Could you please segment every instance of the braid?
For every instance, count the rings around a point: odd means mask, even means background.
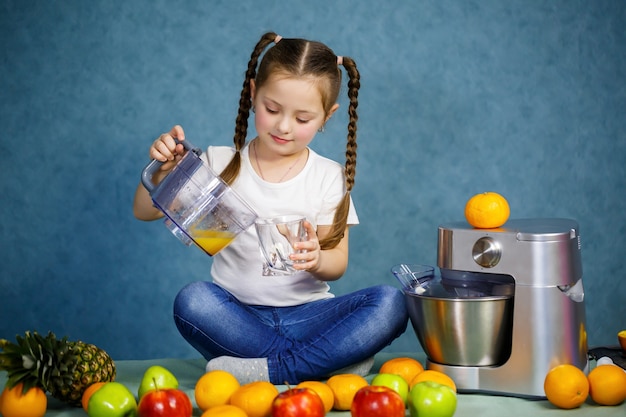
[[[346,154],[345,172],[346,192],[337,207],[330,232],[320,243],[321,249],[330,249],[335,247],[340,241],[343,238],[350,206],[350,193],[354,185],[356,171],[357,129],[357,124],[358,116],[356,110],[358,106],[358,93],[360,86],[360,75],[358,71],[354,60],[348,57],[342,57],[343,65],[349,77],[348,88],[349,105],[348,110],[349,117]]]
[[[236,152],[231,160],[220,175],[226,183],[231,184],[235,180],[239,173],[241,162],[240,150],[245,146],[247,136],[248,122],[251,105],[251,91],[250,86],[251,82],[256,76],[256,70],[259,57],[268,45],[276,40],[278,35],[272,32],[265,33],[256,45],[249,60],[245,78],[239,102],[239,108],[236,123],[234,139],[234,143]]]
[[[360,86],[360,75],[353,60],[348,57],[343,57],[343,63],[349,76],[348,87],[348,96],[350,101],[348,109],[349,120],[348,127],[345,173],[346,175],[346,184],[347,192],[351,191],[354,185],[354,179],[356,172],[356,155],[357,145],[356,138],[357,124],[358,116],[356,110],[358,106],[358,94]]]

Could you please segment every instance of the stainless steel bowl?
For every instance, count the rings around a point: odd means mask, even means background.
[[[429,359],[440,364],[462,366],[496,366],[505,363],[511,352],[512,325],[513,320],[514,286],[510,284],[497,284],[492,287],[495,291],[483,292],[468,291],[466,286],[445,285],[439,280],[433,280],[427,287],[426,291],[420,294],[410,288],[403,288],[411,322],[420,343]]]

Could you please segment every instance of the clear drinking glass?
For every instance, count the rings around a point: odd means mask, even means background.
[[[305,217],[297,215],[286,215],[272,218],[261,218],[256,220],[255,225],[259,242],[259,247],[264,259],[263,270],[263,275],[267,276],[280,275],[290,275],[296,272],[293,266],[294,262],[288,257],[292,254],[296,252],[293,246],[296,242],[307,241],[307,234],[304,225]]]

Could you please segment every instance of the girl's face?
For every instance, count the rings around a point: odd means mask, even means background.
[[[252,101],[255,107],[255,126],[261,142],[283,156],[299,152],[306,148],[313,138],[318,130],[334,112],[339,104],[335,104],[327,116],[324,111],[318,84],[312,79],[287,77],[283,74],[271,75],[262,87],[257,89],[253,80],[251,84]]]

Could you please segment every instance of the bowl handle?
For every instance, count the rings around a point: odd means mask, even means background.
[[[404,290],[414,291],[421,288],[422,284],[430,280],[434,277],[434,268],[428,265],[408,264],[397,264],[390,269],[392,273],[400,283]]]

